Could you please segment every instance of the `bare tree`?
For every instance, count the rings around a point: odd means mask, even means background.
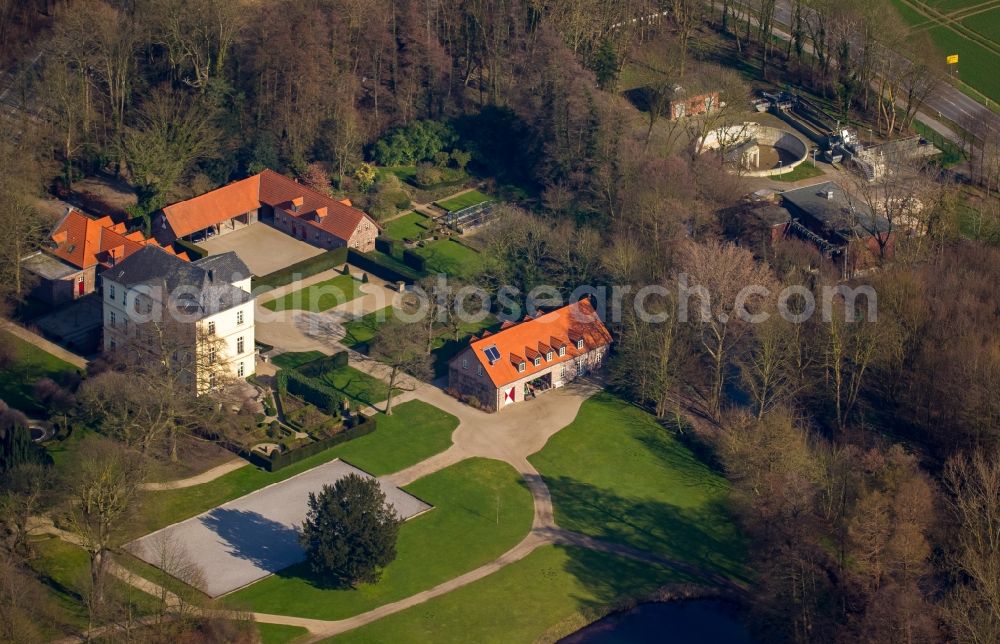
[[[89,553],[91,591],[96,604],[103,604],[107,572],[111,550],[118,545],[130,514],[135,508],[138,490],[145,473],[144,461],[140,454],[110,439],[99,439],[83,444],[72,466],[67,469],[66,489],[72,502],[67,518],[68,523],[79,538],[82,546]]]
[[[691,307],[688,322],[695,328],[699,346],[709,364],[709,383],[703,394],[710,415],[715,418],[720,417],[726,374],[731,351],[742,341],[749,329],[749,317],[767,311],[778,284],[767,265],[758,264],[749,251],[731,244],[720,245],[716,241],[705,244],[686,242],[680,253],[680,268],[688,284],[687,306]]]
[[[419,379],[430,375],[430,358],[422,339],[414,334],[401,322],[395,320],[382,325],[372,341],[370,351],[372,356],[387,365],[389,369],[385,415],[391,415],[394,389],[400,386],[403,375],[408,374]]]
[[[957,641],[982,643],[1000,641],[1000,461],[997,454],[978,451],[969,456],[956,456],[949,460],[945,468],[944,478],[953,517],[957,522],[953,558],[953,564],[961,576],[952,591],[945,617]]]

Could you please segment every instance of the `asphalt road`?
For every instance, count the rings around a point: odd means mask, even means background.
[[[942,82],[932,96],[928,97],[919,113],[935,119],[945,118],[965,128],[972,123],[985,123],[994,131],[1000,131],[1000,116],[947,82]],[[774,22],[785,28],[792,23],[792,9],[788,0],[778,0],[775,5]],[[957,141],[957,136],[952,132],[938,128],[934,128],[944,135]],[[790,36],[788,32],[782,30],[775,35],[787,40]]]

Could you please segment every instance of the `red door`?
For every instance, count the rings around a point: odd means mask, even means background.
[[[77,295],[80,296],[84,295],[84,277],[77,277]]]

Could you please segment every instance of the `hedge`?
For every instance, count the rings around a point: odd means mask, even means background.
[[[396,252],[396,248],[399,244],[399,241],[380,236],[375,239],[375,249],[392,256],[395,256]]]
[[[421,272],[425,271],[426,263],[426,259],[414,251],[409,249],[405,249],[402,256],[404,264],[417,271]]]
[[[357,267],[388,282],[397,282],[401,281],[407,284],[411,284],[416,281],[420,276],[416,273],[404,273],[394,267],[388,266],[369,256],[352,249],[348,250],[348,262]]]
[[[279,390],[283,388],[292,394],[300,397],[304,400],[331,415],[339,415],[342,408],[344,397],[336,390],[294,370],[283,369],[279,371],[277,375]]]
[[[183,251],[187,253],[192,262],[206,257],[209,254],[207,250],[191,242],[182,239],[178,239],[173,243]]]
[[[309,258],[261,277],[254,278],[252,285],[254,289],[264,286],[275,288],[291,283],[297,278],[305,278],[336,267],[346,262],[348,257],[348,247],[340,247]]]
[[[377,429],[376,418],[360,416],[361,422],[353,428],[347,429],[333,436],[310,443],[289,451],[280,453],[273,453],[268,457],[251,450],[242,452],[242,456],[255,465],[263,468],[270,472],[276,471],[319,453],[344,442],[372,433]]]

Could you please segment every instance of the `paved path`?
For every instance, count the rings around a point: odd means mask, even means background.
[[[158,491],[180,489],[194,486],[209,482],[236,470],[249,465],[248,461],[241,458],[235,458],[231,460],[196,475],[186,478],[163,482],[142,483],[139,488],[144,491]]]
[[[452,436],[452,447],[408,468],[380,478],[388,485],[401,487],[468,458],[481,457],[507,462],[518,471],[532,494],[534,511],[531,530],[519,543],[492,561],[419,593],[343,620],[325,620],[261,613],[252,614],[257,622],[303,627],[309,631],[308,642],[334,636],[420,604],[482,579],[510,564],[522,559],[538,548],[550,544],[570,545],[604,551],[681,570],[715,584],[728,585],[729,581],[684,563],[662,558],[657,555],[564,530],[556,524],[550,493],[542,477],[527,459],[530,455],[542,449],[550,437],[573,421],[584,401],[600,389],[600,383],[581,379],[564,387],[546,392],[535,399],[510,407],[499,413],[490,414],[460,403],[435,385],[404,376],[399,384],[405,391],[394,399],[393,405],[412,399],[422,400],[456,416],[460,421]],[[304,332],[301,326],[284,327],[284,331],[294,331],[298,337],[277,339],[275,346],[287,350],[319,350],[327,354],[342,349],[340,321],[351,318],[336,310],[330,315],[324,314],[330,325],[318,334]],[[351,366],[385,381],[389,370],[388,366],[349,349]]]
[[[2,323],[2,328],[21,339],[55,356],[80,369],[86,369],[87,365],[87,360],[82,357],[67,350],[37,334],[7,320],[7,322]]]

